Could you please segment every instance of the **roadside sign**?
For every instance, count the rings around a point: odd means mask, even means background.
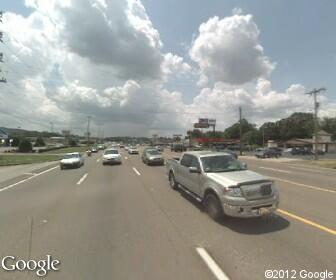
[[[208,119],[208,124],[211,125],[216,125],[216,119]]]
[[[194,126],[194,128],[209,128],[209,124],[207,123],[195,123]]]

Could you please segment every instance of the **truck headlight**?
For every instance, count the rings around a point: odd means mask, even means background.
[[[240,188],[238,187],[230,187],[225,189],[225,194],[229,196],[238,197],[242,197],[242,193]]]

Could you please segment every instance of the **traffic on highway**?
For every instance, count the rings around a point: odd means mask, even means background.
[[[34,175],[1,182],[0,198],[3,211],[0,217],[5,229],[1,234],[2,254],[20,257],[27,261],[29,257],[36,261],[36,266],[19,262],[15,269],[15,259],[9,258],[3,259],[2,279],[20,279],[26,275],[20,271],[25,270],[32,279],[40,274],[49,279],[105,279],[106,275],[116,279],[171,279],[174,270],[174,279],[268,279],[265,273],[299,275],[318,275],[317,279],[333,279],[327,276],[335,272],[335,214],[335,200],[336,190],[334,185],[335,171],[331,169],[315,169],[277,161],[273,159],[259,159],[247,156],[236,158],[229,153],[213,151],[189,151],[181,153],[172,152],[166,147],[161,153],[153,146],[138,146],[139,154],[130,153],[131,148],[120,148],[118,144],[109,145],[90,156],[83,154],[83,161],[78,161],[79,155],[74,153],[66,154],[61,161],[30,173]],[[39,268],[38,261],[54,259],[57,265]],[[164,164],[149,164],[145,154],[155,157],[149,161],[164,160]],[[65,160],[71,160],[69,168],[64,169]]]

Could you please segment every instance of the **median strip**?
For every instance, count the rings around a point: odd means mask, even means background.
[[[142,174],[134,167],[133,166],[133,171],[138,175],[140,176]]]
[[[327,227],[323,226],[311,221],[304,218],[288,212],[284,210],[280,209],[277,209],[277,213],[278,212],[282,214],[297,220],[314,227],[326,232],[330,233],[334,235],[336,235],[336,230],[331,229]]]
[[[77,185],[79,185],[85,180],[88,175],[88,173],[86,173],[86,175],[85,173],[77,183]]]
[[[229,280],[228,276],[225,274],[215,261],[208,253],[205,249],[201,247],[197,247],[196,250],[197,252],[203,260],[214,275],[218,280]]]
[[[41,172],[33,175],[30,177],[26,179],[24,179],[20,181],[5,187],[0,189],[0,192],[2,192],[6,190],[10,189],[20,184],[30,180],[36,177],[53,170],[59,167],[57,166],[51,168]]]

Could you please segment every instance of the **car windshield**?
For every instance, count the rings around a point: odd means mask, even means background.
[[[219,155],[217,156],[211,156],[201,157],[201,160],[203,167],[204,172],[210,172],[208,173],[215,172],[223,172],[236,171],[245,170],[241,165],[239,161],[228,155]]]
[[[146,152],[150,155],[161,155],[161,153],[159,151],[155,150],[150,150]]]
[[[64,159],[79,158],[79,154],[67,154],[63,156],[63,160]]]
[[[118,150],[107,150],[103,153],[106,155],[113,154],[118,154],[119,153]]]

